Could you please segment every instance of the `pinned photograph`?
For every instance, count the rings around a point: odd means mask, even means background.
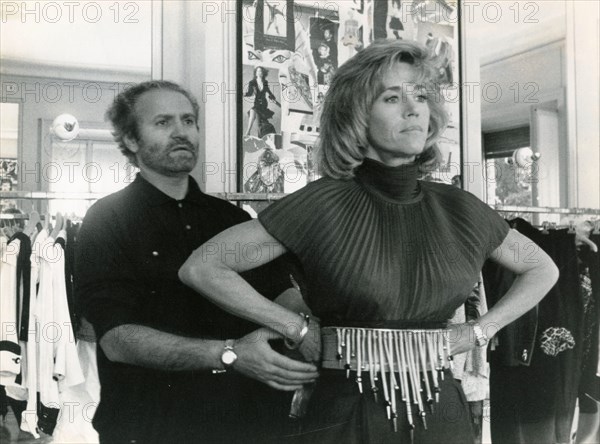
[[[250,78],[249,82],[244,86],[244,99],[243,103],[245,128],[244,136],[256,135],[259,139],[268,134],[278,133],[281,123],[281,114],[280,91],[279,85],[277,81],[278,77],[278,73],[261,66],[244,66],[244,78]],[[274,83],[269,82],[270,72]]]
[[[256,0],[255,5],[254,47],[258,50],[273,49],[282,49],[291,51],[295,51],[295,24],[293,0],[282,1],[262,0]]]

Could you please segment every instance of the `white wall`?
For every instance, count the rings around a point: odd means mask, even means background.
[[[199,100],[201,107],[201,125],[200,162],[192,174],[199,182],[206,192],[236,192],[236,62],[235,39],[236,32],[235,13],[235,2],[191,1],[170,0],[162,2],[162,44],[159,52],[154,54],[161,59],[153,61],[153,77],[177,81],[190,90]]]
[[[600,119],[600,95],[599,91],[600,73],[599,65],[600,43],[599,21],[600,7],[597,2],[583,1],[567,2],[567,24],[569,32],[567,34],[567,74],[568,140],[570,151],[568,171],[570,185],[569,206],[588,208],[600,208],[600,141],[599,137]]]

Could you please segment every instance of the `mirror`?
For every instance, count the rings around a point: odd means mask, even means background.
[[[598,166],[598,140],[597,131],[598,109],[598,68],[597,7],[585,2],[551,1],[524,2],[495,2],[494,8],[486,8],[486,14],[473,14],[475,21],[468,36],[470,42],[477,44],[480,57],[481,120],[483,155],[486,173],[487,203],[495,205],[511,205],[541,207],[577,207],[600,208],[599,184],[597,179],[589,181],[593,166]],[[594,138],[582,123],[594,118],[595,131],[595,149],[588,145]],[[534,153],[526,163],[513,161],[527,147]]]
[[[4,136],[5,106],[20,106],[22,140],[16,145],[9,143],[6,148],[18,163],[18,177],[12,190],[81,193],[107,193],[123,187],[132,179],[125,159],[112,140],[109,124],[104,121],[104,114],[114,97],[129,84],[149,80],[151,76],[152,1],[124,2],[2,2],[2,25],[0,29],[0,49],[2,57],[2,158],[5,150]],[[50,200],[17,201],[17,205],[23,212],[30,212],[33,206],[37,211],[55,213],[59,210],[80,218],[94,200]],[[69,142],[62,141],[50,129],[51,123],[58,116],[65,113],[75,116],[80,126],[79,136]],[[13,118],[7,119],[7,126],[15,122]]]
[[[537,116],[534,110],[543,103],[547,108],[546,130],[558,135],[559,115],[559,106],[564,115],[564,93],[562,80],[566,30],[566,10],[564,1],[520,3],[501,5],[498,20],[481,15],[477,30],[486,47],[480,47],[482,141],[487,177],[487,200],[490,204],[558,207],[567,203],[557,192],[547,199],[540,195],[539,190],[560,182],[561,178],[553,171],[548,171],[552,164],[558,162],[558,137],[554,138],[555,145],[533,146],[533,134],[537,129]],[[527,147],[540,154],[540,158],[526,163],[517,163],[513,161],[514,152]],[[555,119],[550,120],[551,113]]]

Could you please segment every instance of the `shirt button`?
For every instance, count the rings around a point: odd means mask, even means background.
[[[160,256],[159,255],[158,251],[154,251],[153,250],[152,255],[156,257],[156,256]]]
[[[179,204],[178,202],[178,207],[181,208],[183,208],[183,204],[180,202]]]
[[[186,230],[191,230],[192,227],[189,225],[187,225],[185,226]]]

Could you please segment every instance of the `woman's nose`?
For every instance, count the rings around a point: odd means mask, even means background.
[[[413,98],[409,97],[408,97],[404,99],[404,109],[403,116],[404,118],[413,117],[418,117],[419,113],[416,106],[416,103]]]

